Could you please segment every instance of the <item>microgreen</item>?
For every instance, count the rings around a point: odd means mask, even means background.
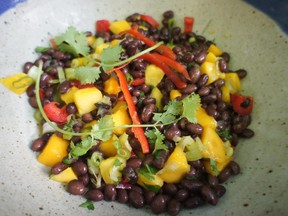
[[[91,200],[87,200],[87,201],[79,205],[80,207],[87,208],[89,210],[94,210],[95,208],[93,202]]]

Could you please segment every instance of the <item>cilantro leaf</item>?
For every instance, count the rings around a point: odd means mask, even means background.
[[[87,200],[87,201],[79,205],[80,207],[87,208],[89,210],[94,210],[95,208],[93,202],[91,200]]]
[[[68,122],[64,125],[63,130],[68,131],[66,132],[71,132],[75,131],[73,129],[74,121],[71,115],[68,119]],[[63,138],[67,140],[70,140],[71,139],[73,135],[69,134],[63,134]]]
[[[142,184],[144,184],[146,189],[150,190],[157,193],[161,188],[159,185],[151,185],[144,183]]]
[[[98,124],[94,125],[92,128],[92,136],[96,139],[103,140],[101,141],[106,141],[110,139],[112,135],[114,123],[113,121],[113,117],[110,115],[105,115],[105,116],[99,119]]]
[[[196,112],[201,106],[200,100],[201,102],[200,96],[197,94],[191,93],[193,94],[191,94],[182,100],[183,108],[183,112],[181,116],[184,117],[186,117],[188,120],[189,121],[193,123],[197,123]]]
[[[155,178],[153,174],[151,173],[144,167],[145,168],[141,168],[139,171],[139,173],[149,180],[152,180],[152,182]]]
[[[76,144],[78,145],[74,145],[74,144],[72,141],[70,144],[71,149],[70,154],[69,152],[70,157],[77,158],[86,154],[92,147],[95,143],[94,138],[93,140],[91,136],[89,136],[85,138],[79,143]]]
[[[118,167],[116,166],[121,166],[123,163],[117,158],[116,158],[113,164],[113,166]]]
[[[86,35],[83,33],[78,32],[74,27],[69,27],[65,33],[55,37],[54,39],[59,49],[63,52],[69,53],[77,57],[80,55],[84,55],[83,56],[88,55],[90,49],[87,43]]]
[[[230,141],[232,140],[232,136],[227,128],[226,130],[219,131],[221,130],[217,131],[217,132],[220,137],[225,138]]]
[[[169,103],[163,108],[164,112],[162,113],[154,113],[153,120],[154,120],[158,123],[161,122],[164,124],[169,123],[177,119],[175,118],[180,114],[182,106],[182,104],[181,102],[176,100],[171,100],[173,101],[169,101]]]
[[[117,63],[120,57],[120,54],[122,50],[122,47],[119,45],[115,45],[117,46],[109,47],[105,48],[101,54],[100,58],[101,62],[101,66],[106,70],[112,69],[114,66],[113,64]]]
[[[155,143],[155,145],[154,149],[152,153],[154,153],[160,150],[168,150],[168,148],[163,141],[164,141],[165,137],[158,129],[153,129],[151,130],[147,130],[145,133],[145,134],[147,137],[150,143]]]
[[[43,53],[49,50],[51,48],[47,47],[36,47],[35,50],[36,53]]]
[[[78,80],[80,80],[81,84],[94,83],[100,76],[101,71],[99,67],[85,66],[80,66],[82,67],[75,68],[74,74],[75,72],[75,78]]]
[[[215,160],[211,158],[210,159],[210,167],[211,169],[215,174],[217,177],[219,174],[219,172],[217,168],[217,164]]]

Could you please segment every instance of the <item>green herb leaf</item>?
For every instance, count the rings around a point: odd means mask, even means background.
[[[140,169],[139,172],[139,173],[145,177],[146,178],[150,180],[154,180],[156,178],[152,175],[154,174],[152,174],[144,167]]]
[[[152,153],[154,153],[160,150],[168,150],[168,148],[163,141],[164,141],[165,137],[158,129],[153,129],[151,130],[147,130],[145,133],[145,134],[147,137],[150,143],[155,143],[155,145],[154,149]]]
[[[69,53],[77,57],[80,55],[84,55],[82,56],[88,55],[90,49],[87,42],[86,35],[83,33],[78,32],[74,27],[69,27],[65,33],[55,37],[55,41],[58,46],[59,49],[63,52]]]
[[[154,113],[153,120],[154,120],[158,123],[161,122],[164,124],[166,124],[174,121],[180,113],[181,112],[182,104],[181,102],[176,100],[171,100],[173,101],[169,101],[169,103],[163,108],[164,112],[162,113]]]
[[[74,158],[78,158],[78,157],[86,154],[91,147],[95,144],[95,140],[90,136],[89,136],[85,138],[79,143],[78,142],[75,146],[73,142],[70,143],[71,150],[69,154],[70,156]]]
[[[146,189],[150,190],[157,193],[161,188],[160,186],[156,185],[151,185],[143,183],[144,184]]]
[[[116,158],[113,164],[113,166],[117,167],[122,165],[122,162],[117,158]]]
[[[217,177],[219,174],[219,172],[217,168],[217,164],[215,160],[211,158],[210,159],[210,167],[211,169],[215,174]]]
[[[94,210],[95,208],[93,202],[91,200],[87,200],[87,201],[79,205],[80,207],[87,208],[89,210]]]
[[[97,124],[92,127],[92,132],[91,130],[92,136],[96,139],[100,139],[98,140],[106,141],[110,139],[112,135],[113,131],[114,124],[113,119],[111,115],[105,115],[105,116],[99,119],[98,124]]]
[[[189,121],[193,123],[197,123],[196,112],[201,106],[201,100],[199,95],[193,93],[191,94],[182,100],[183,108],[183,112],[181,116],[184,117],[186,117],[188,120]]]
[[[230,130],[225,129],[227,130],[219,131],[217,131],[218,135],[223,138],[227,138],[226,139],[231,141],[232,140],[232,136],[229,131]]]
[[[51,48],[47,47],[36,47],[35,50],[35,52],[39,53],[43,53],[49,50]]]
[[[114,66],[112,65],[119,61],[121,50],[122,52],[122,47],[119,45],[115,45],[117,46],[109,47],[105,48],[101,54],[100,58],[101,62],[101,66],[105,69],[103,70],[109,70],[113,68]]]
[[[67,131],[72,132],[74,131],[73,126],[75,122],[72,116],[71,115],[68,119],[68,122],[64,125],[63,130]],[[63,134],[63,138],[67,140],[70,140],[71,139],[73,135],[69,134]]]
[[[74,73],[75,74],[75,78],[81,82],[81,84],[94,83],[100,76],[101,71],[99,67],[85,66],[80,66],[82,67],[75,68]]]

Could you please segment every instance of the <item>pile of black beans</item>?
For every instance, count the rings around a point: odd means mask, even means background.
[[[217,177],[207,173],[203,164],[203,160],[189,162],[190,170],[179,184],[165,183],[157,193],[143,188],[137,184],[137,169],[147,164],[160,169],[164,166],[165,162],[175,147],[173,137],[190,135],[195,138],[203,133],[203,127],[199,124],[193,124],[185,118],[176,123],[158,128],[165,136],[164,143],[168,146],[168,151],[162,150],[156,156],[152,154],[145,155],[143,160],[137,156],[141,151],[140,144],[129,128],[126,132],[129,136],[129,142],[135,155],[128,160],[122,173],[127,185],[114,185],[102,183],[101,187],[97,188],[91,183],[86,160],[94,151],[98,151],[97,146],[90,149],[85,157],[81,157],[70,165],[61,162],[52,167],[51,173],[56,175],[71,165],[79,180],[72,180],[67,186],[68,192],[75,195],[83,195],[88,199],[96,202],[103,200],[129,204],[137,209],[149,205],[153,213],[158,214],[166,212],[171,215],[177,215],[182,208],[193,209],[206,204],[216,205],[221,197],[225,194],[226,190],[222,183],[226,182],[230,177],[240,173],[240,167],[235,161],[231,161],[220,173]],[[180,77],[188,86],[180,90],[182,96],[176,99],[181,99],[194,92],[200,95],[202,106],[208,114],[217,120],[217,131],[228,131],[231,137],[221,137],[225,142],[228,138],[234,148],[238,143],[239,138],[251,138],[255,133],[248,127],[251,122],[251,115],[242,116],[234,112],[231,107],[222,101],[221,87],[225,82],[222,78],[207,86],[208,76],[200,73],[199,67],[205,59],[208,47],[213,43],[204,37],[193,32],[183,33],[179,26],[169,26],[174,16],[173,11],[166,11],[163,15],[162,28],[155,28],[145,22],[146,29],[138,29],[142,34],[155,41],[173,42],[174,46],[173,51],[177,56],[177,60],[186,66],[189,72],[190,80]],[[58,78],[57,67],[69,68],[73,57],[56,49],[51,48],[40,55],[36,62],[26,62],[23,69],[26,74],[33,65],[38,66],[42,61],[44,73],[41,77],[40,86],[43,91],[42,104],[53,101],[58,94],[67,92],[72,86],[76,85],[76,81],[66,81],[60,84],[50,82]],[[153,123],[153,113],[157,111],[155,98],[150,97],[151,86],[144,84],[137,86],[128,86],[142,123]],[[108,113],[122,95],[108,95],[103,92],[103,82],[111,76],[103,71],[99,80],[94,83],[112,102],[111,106],[104,104],[98,104],[102,111],[96,110],[82,116],[73,126],[74,132],[80,132],[85,123],[98,119]],[[122,40],[121,45],[125,51],[121,52],[121,59],[125,59],[143,50],[148,47],[140,40],[128,35],[114,35],[110,33],[96,33],[96,37],[103,37],[105,41],[111,41],[116,38]],[[129,73],[134,79],[144,77],[144,72],[149,63],[137,58],[121,70],[125,73]],[[178,88],[165,75],[158,87],[163,95],[162,105],[166,105],[170,100],[169,95],[170,91]],[[32,150],[38,152],[42,150],[52,133],[47,133],[32,142]],[[224,52],[218,66],[223,73],[231,71],[229,67],[230,55]],[[34,108],[38,108],[35,95],[35,86],[33,83],[27,90],[30,105]],[[139,14],[135,13],[126,19],[134,25],[143,25],[143,21],[139,20]],[[77,108],[73,102],[65,106],[68,114],[77,114]],[[241,80],[247,75],[247,71],[243,69],[235,70]],[[76,144],[82,139],[78,136],[74,136],[70,139]],[[151,153],[155,144],[151,143]],[[91,31],[86,33],[91,36]],[[188,41],[194,39],[193,43]],[[57,132],[58,136],[62,134]]]

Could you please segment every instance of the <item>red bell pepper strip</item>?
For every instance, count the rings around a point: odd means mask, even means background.
[[[184,77],[188,80],[190,80],[189,74],[185,66],[175,60],[173,60],[171,59],[156,53],[151,54],[155,56],[158,58],[166,64],[180,73],[184,75]]]
[[[157,28],[159,27],[159,23],[152,17],[148,15],[146,15],[140,14],[140,19],[146,22],[152,26],[152,27]]]
[[[249,96],[247,96],[236,94],[230,94],[230,100],[234,111],[241,115],[248,115],[252,112],[253,108],[253,104],[254,100],[253,97]]]
[[[141,85],[145,82],[145,78],[137,78],[133,80],[131,84],[133,86],[137,86]]]
[[[109,32],[110,22],[109,20],[97,20],[96,23],[96,32]]]
[[[65,123],[67,122],[67,118],[69,114],[67,112],[65,107],[60,108],[56,106],[57,102],[51,102],[46,104],[45,104],[43,108],[46,115],[47,115],[48,119],[54,122],[59,123]]]
[[[133,124],[138,125],[136,124],[141,124],[140,119],[137,112],[135,105],[133,102],[133,100],[128,88],[128,84],[126,78],[124,74],[121,70],[117,69],[115,71],[119,80],[121,91],[122,89],[123,94],[128,106],[128,110],[132,120]],[[142,150],[143,153],[145,154],[149,153],[149,144],[142,127],[132,127],[132,131],[140,143]]]
[[[181,89],[186,87],[188,85],[178,76],[179,75],[174,72],[160,59],[155,55],[150,53],[147,53],[142,55],[138,58],[141,58],[147,61],[148,61],[162,69],[163,71],[170,80],[175,84],[177,88]]]
[[[194,23],[194,18],[192,17],[184,17],[184,32],[187,33],[192,32]]]
[[[143,35],[135,28],[131,28],[131,29],[125,31],[122,33],[128,33],[141,40],[148,46],[151,47],[157,44],[156,43],[156,42]],[[160,45],[156,50],[161,54],[169,58],[174,60],[176,59],[176,55],[171,49],[164,45]]]

